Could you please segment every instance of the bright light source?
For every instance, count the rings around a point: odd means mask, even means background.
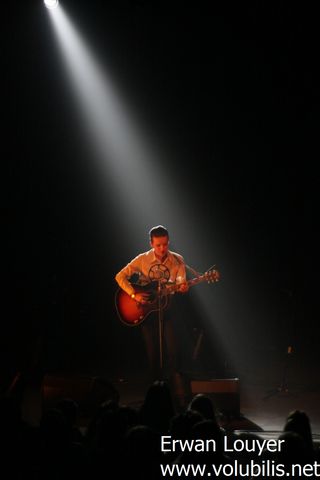
[[[44,0],[45,6],[50,9],[52,9],[58,7],[58,3],[59,4],[58,0]]]

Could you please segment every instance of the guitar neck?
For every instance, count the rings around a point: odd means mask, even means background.
[[[200,275],[202,276],[192,278],[185,283],[187,283],[189,287],[197,284],[203,281],[207,280],[207,279],[206,275]],[[167,294],[168,293],[172,293],[178,290],[180,286],[180,284],[171,284],[173,285],[168,285],[164,288]]]

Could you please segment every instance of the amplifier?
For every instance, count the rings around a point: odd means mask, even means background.
[[[222,414],[227,416],[238,417],[240,416],[240,386],[238,378],[229,378],[225,379],[199,379],[190,381],[190,386],[192,395],[202,393],[210,397],[217,410]]]

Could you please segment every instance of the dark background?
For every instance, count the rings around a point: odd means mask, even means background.
[[[242,332],[241,340],[266,348],[283,348],[288,341],[294,344],[301,363],[315,362],[319,336],[318,278],[316,228],[318,181],[318,137],[319,80],[318,61],[319,33],[316,14],[310,2],[294,6],[292,2],[208,2],[187,7],[183,2],[106,2],[95,0],[84,2],[65,0],[64,8],[101,58],[106,58],[136,107],[163,141],[179,154],[175,165],[162,165],[179,171],[182,188],[197,201],[200,222],[208,227],[207,236],[214,235],[215,225],[209,222],[213,197],[219,208],[219,230],[232,254],[228,261],[247,277],[260,306],[246,315],[247,305],[232,303],[237,325],[234,334]],[[115,290],[114,275],[130,255],[118,250],[116,211],[105,212],[105,224],[96,213],[100,198],[87,186],[78,121],[49,27],[42,2],[12,2],[2,7],[2,86],[3,150],[2,154],[3,288],[1,366],[6,376],[36,364],[45,370],[74,369],[84,370],[123,362],[123,358],[137,339],[137,332],[123,330],[115,318],[113,300]],[[117,346],[120,337],[126,348],[120,353]],[[233,278],[233,284],[241,283],[242,278]],[[128,240],[131,226],[128,218]],[[269,309],[277,314],[267,316]]]

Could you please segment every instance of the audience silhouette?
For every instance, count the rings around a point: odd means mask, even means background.
[[[84,426],[79,424],[79,405],[71,398],[60,398],[54,407],[43,409],[39,425],[30,425],[21,417],[21,406],[13,395],[3,394],[0,398],[0,418],[2,433],[3,472],[10,472],[9,478],[15,479],[30,478],[35,480],[46,479],[99,479],[103,471],[107,477],[137,477],[141,479],[157,480],[165,477],[163,469],[190,465],[230,467],[236,460],[243,473],[254,461],[256,470],[262,467],[268,459],[274,466],[282,465],[287,478],[310,478],[310,466],[320,462],[319,447],[313,439],[310,420],[307,414],[300,410],[290,411],[284,421],[283,431],[279,433],[278,440],[284,440],[282,450],[273,452],[265,448],[260,456],[255,452],[233,450],[226,452],[224,448],[226,436],[229,446],[241,441],[250,445],[263,440],[263,432],[228,432],[219,424],[219,416],[209,396],[202,394],[194,395],[184,409],[176,409],[169,383],[158,379],[147,387],[143,401],[139,407],[121,404],[120,397],[105,400],[92,413]],[[197,441],[205,445],[207,441],[214,441],[215,447],[206,451],[185,448]],[[161,449],[163,436],[178,442],[174,449]],[[266,478],[262,469],[260,474],[246,475],[246,479]],[[292,464],[302,467],[298,474],[292,475]],[[220,473],[220,478],[231,477],[228,469]],[[179,472],[179,477],[190,479],[190,473]],[[196,478],[204,477],[201,472],[194,472],[191,477]]]

